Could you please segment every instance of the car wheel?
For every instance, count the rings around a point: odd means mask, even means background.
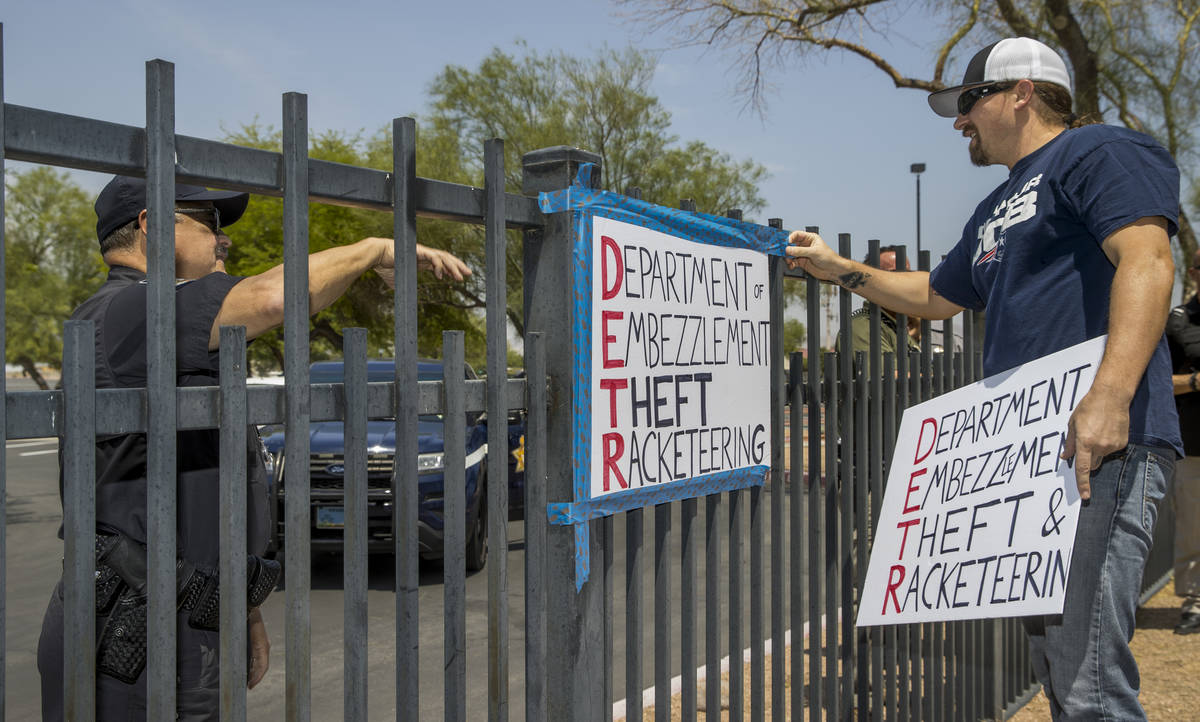
[[[472,527],[468,530],[466,552],[466,570],[471,571],[478,571],[483,569],[486,563],[488,554],[488,517],[487,512],[486,485],[482,485],[477,502],[478,507]]]

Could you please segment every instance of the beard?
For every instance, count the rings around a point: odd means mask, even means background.
[[[969,143],[969,156],[972,163],[977,166],[983,167],[991,165],[992,161],[984,149],[976,128],[976,133],[971,139]]]

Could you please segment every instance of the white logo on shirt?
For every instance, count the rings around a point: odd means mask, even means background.
[[[1006,231],[1010,227],[1034,217],[1037,212],[1037,193],[1035,189],[1039,184],[1043,174],[1039,174],[1027,182],[1019,191],[1008,198],[1000,201],[994,209],[988,221],[978,228],[978,245],[973,260],[974,265],[978,265],[991,261],[999,262],[1002,257]]]

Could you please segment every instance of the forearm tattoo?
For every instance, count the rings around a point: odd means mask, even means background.
[[[870,273],[860,272],[855,271],[838,277],[839,284],[848,290],[853,290],[861,287],[865,285],[870,277]]]

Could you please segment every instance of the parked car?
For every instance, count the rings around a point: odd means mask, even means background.
[[[313,422],[310,427],[310,458],[311,540],[313,551],[339,551],[343,548],[345,451],[344,426],[341,421]],[[420,557],[433,560],[443,558],[444,520],[444,418],[440,415],[421,415],[418,420],[418,540]],[[367,425],[368,465],[368,551],[388,552],[393,550],[393,504],[391,482],[395,450],[395,425],[393,420],[369,420]],[[473,571],[484,568],[488,554],[487,489],[488,421],[486,414],[469,414],[466,422],[466,567]],[[284,507],[290,463],[284,459],[285,431],[266,434],[263,441],[269,456],[275,515],[273,549],[283,549]],[[504,452],[508,456],[511,519],[523,509],[525,412],[516,409],[507,416],[508,444]],[[312,384],[343,383],[343,362],[320,362],[312,364],[309,377]],[[373,360],[368,363],[368,382],[394,380],[394,360]],[[422,360],[417,363],[419,381],[441,381],[444,373],[441,361]],[[466,367],[466,379],[478,378],[472,368]]]

